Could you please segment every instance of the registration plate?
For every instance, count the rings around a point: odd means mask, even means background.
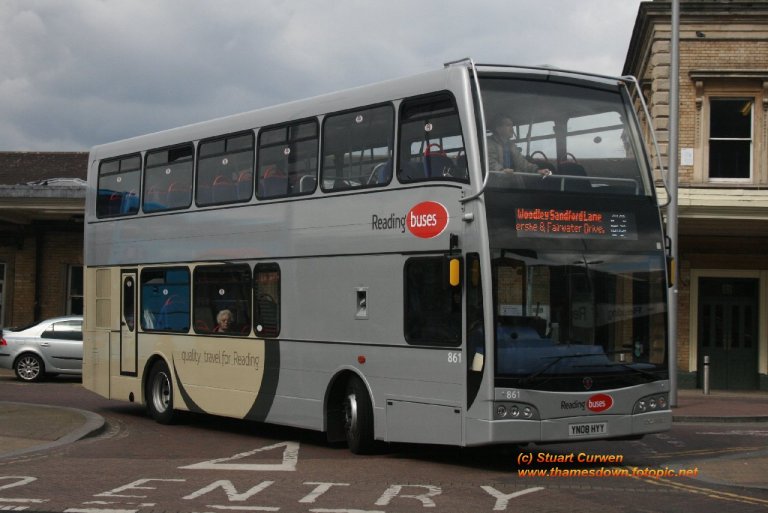
[[[569,437],[591,436],[607,434],[607,423],[585,423],[581,424],[569,424]]]

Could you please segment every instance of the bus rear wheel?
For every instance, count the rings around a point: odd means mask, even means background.
[[[173,423],[175,417],[173,407],[173,388],[170,371],[164,361],[158,361],[152,366],[148,376],[145,393],[148,412],[151,418],[162,424],[169,424]]]
[[[353,377],[348,381],[343,406],[345,436],[350,451],[355,454],[367,454],[373,449],[373,421],[372,404],[366,388],[362,381],[358,377]]]

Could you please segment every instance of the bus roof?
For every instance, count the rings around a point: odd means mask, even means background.
[[[220,135],[307,118],[373,104],[441,90],[452,90],[469,87],[467,68],[472,62],[468,59],[446,64],[440,69],[311,97],[173,128],[94,146],[91,150],[91,160],[175,145],[184,142],[206,138],[215,134]],[[627,82],[627,78],[615,77],[571,71],[545,66],[526,66],[491,64],[477,64],[477,72],[483,76],[504,75],[529,76],[536,79],[545,76],[557,77],[561,80],[572,80],[593,85],[602,84],[608,87],[615,87],[618,82]]]

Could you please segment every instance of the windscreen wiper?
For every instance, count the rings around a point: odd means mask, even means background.
[[[611,363],[593,366],[590,367],[614,367],[618,366],[623,367],[650,378],[653,378],[654,381],[659,379],[657,375],[650,371],[645,370],[634,367],[630,364],[621,362],[613,362]]]
[[[601,354],[589,353],[578,353],[574,354],[568,354],[552,357],[547,357],[554,359],[548,363],[538,370],[531,374],[525,377],[521,380],[521,384],[525,385],[539,376],[559,362],[566,358],[576,358],[592,356],[601,356]]]

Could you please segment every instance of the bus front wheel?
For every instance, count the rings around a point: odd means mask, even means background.
[[[366,387],[358,377],[351,377],[347,384],[343,410],[344,414],[344,430],[349,450],[355,454],[365,454],[371,451],[373,444],[373,420],[372,405]]]
[[[173,398],[173,388],[170,371],[164,361],[158,361],[152,367],[149,373],[146,388],[146,402],[149,415],[157,422],[163,424],[170,424],[174,421]]]

